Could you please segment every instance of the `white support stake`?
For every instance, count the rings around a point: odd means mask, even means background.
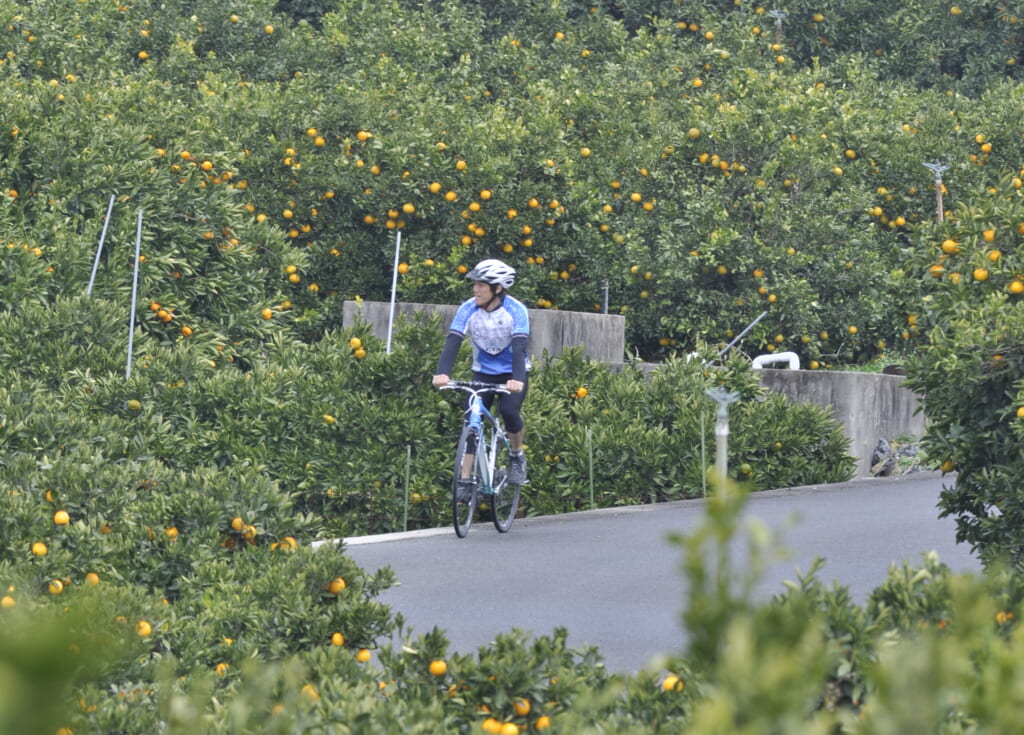
[[[115,199],[115,195],[111,194],[109,202],[107,212],[102,229],[87,290],[87,296],[91,295],[97,270],[110,221],[113,207]]]
[[[134,329],[138,286],[138,277],[141,243],[143,215],[141,208],[138,213],[137,228],[137,232],[134,261],[133,266],[133,274],[129,325],[127,358],[126,365],[126,380],[130,378],[131,373],[133,346]]]
[[[390,355],[392,334],[395,315],[395,308],[399,261],[400,255],[401,232],[399,229],[396,234],[396,242],[393,269],[393,274],[388,324],[387,333],[386,350],[386,354]]]

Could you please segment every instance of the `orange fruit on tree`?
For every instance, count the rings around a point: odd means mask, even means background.
[[[443,660],[437,659],[430,662],[429,667],[429,672],[435,676],[443,676],[447,671],[447,663]]]
[[[344,645],[345,641],[344,635],[339,632],[334,632],[331,637],[331,645],[340,647]]]
[[[682,691],[684,687],[683,681],[677,675],[668,675],[663,680],[661,686],[663,691],[667,692],[676,691]]]
[[[152,626],[147,620],[139,620],[134,627],[136,633],[142,637],[148,637],[152,631]]]
[[[357,651],[355,658],[358,662],[362,663],[366,663],[371,659],[372,655],[370,650],[366,648],[362,648]]]
[[[1015,279],[1009,284],[1008,289],[1012,294],[1017,295],[1024,293],[1024,282],[1019,279]]]
[[[336,595],[346,588],[346,583],[344,579],[340,577],[337,577],[327,583],[326,588],[330,594]]]
[[[973,278],[977,281],[982,282],[988,279],[989,275],[989,271],[984,268],[976,268],[973,272]]]
[[[53,520],[56,525],[66,525],[70,522],[70,517],[67,511],[63,510],[59,510],[54,513]]]
[[[531,710],[531,704],[529,700],[522,698],[513,702],[513,709],[517,716],[525,716],[529,714]]]
[[[534,725],[535,729],[539,731],[547,729],[551,726],[551,718],[547,715],[543,715],[537,719]]]

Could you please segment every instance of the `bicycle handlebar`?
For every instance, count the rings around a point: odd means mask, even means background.
[[[468,393],[474,393],[486,391],[492,391],[497,393],[510,394],[510,392],[503,384],[496,384],[480,381],[468,381],[453,380],[438,389],[443,390],[461,390]]]

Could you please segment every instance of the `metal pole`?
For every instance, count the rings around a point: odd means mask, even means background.
[[[942,173],[950,167],[937,162],[931,163],[926,163],[922,164],[931,170],[935,173],[936,196],[937,208],[936,215],[937,221],[940,225],[944,221],[943,200],[943,196],[942,191],[943,187],[942,178]]]
[[[701,450],[702,484],[702,496],[706,497],[707,492],[706,461],[706,443],[705,436],[706,432],[704,411],[702,409],[700,414],[701,424],[700,436]]]
[[[781,45],[783,38],[782,23],[783,19],[787,17],[787,12],[776,10],[771,10],[767,12],[771,17],[775,18],[775,29],[776,43]]]
[[[602,279],[602,313],[607,315],[609,312],[609,282],[607,278]]]
[[[407,445],[407,452],[404,483],[404,501],[403,524],[403,530],[408,531],[409,495],[409,488],[411,464],[411,445]]]
[[[729,433],[728,406],[739,398],[739,392],[729,392],[720,387],[705,390],[706,395],[716,402],[718,406],[716,417],[715,435],[716,439],[716,481],[720,490],[727,488],[726,482],[728,469],[728,439]]]
[[[141,208],[138,212],[136,246],[133,267],[133,274],[131,300],[128,341],[128,346],[125,377],[129,380],[131,373],[135,319],[137,297],[139,265],[141,242],[143,214]]]
[[[768,311],[766,309],[757,317],[738,335],[727,345],[719,351],[718,356],[721,357],[751,330],[763,317],[767,315]]]
[[[592,511],[595,507],[594,492],[593,450],[591,427],[587,427],[587,434],[588,462],[589,492],[590,490],[590,508]]]
[[[396,241],[393,269],[393,274],[389,315],[387,332],[386,349],[386,354],[390,355],[395,309],[397,284],[401,237],[401,231],[397,230]]]
[[[111,194],[106,215],[102,229],[87,289],[87,296],[91,294],[101,254],[111,217],[113,207],[115,199],[115,195]]]

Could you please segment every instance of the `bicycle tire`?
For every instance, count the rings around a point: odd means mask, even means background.
[[[499,441],[495,451],[494,494],[490,499],[492,520],[495,527],[500,533],[505,533],[510,529],[517,512],[520,498],[521,486],[508,482],[509,447],[505,442]]]
[[[475,461],[471,477],[476,480],[472,494],[468,501],[459,500],[458,483],[461,474],[461,470],[468,443],[475,438],[469,426],[465,426],[459,438],[456,450],[452,483],[452,513],[454,530],[459,538],[464,538],[468,534],[476,510],[479,483]]]

